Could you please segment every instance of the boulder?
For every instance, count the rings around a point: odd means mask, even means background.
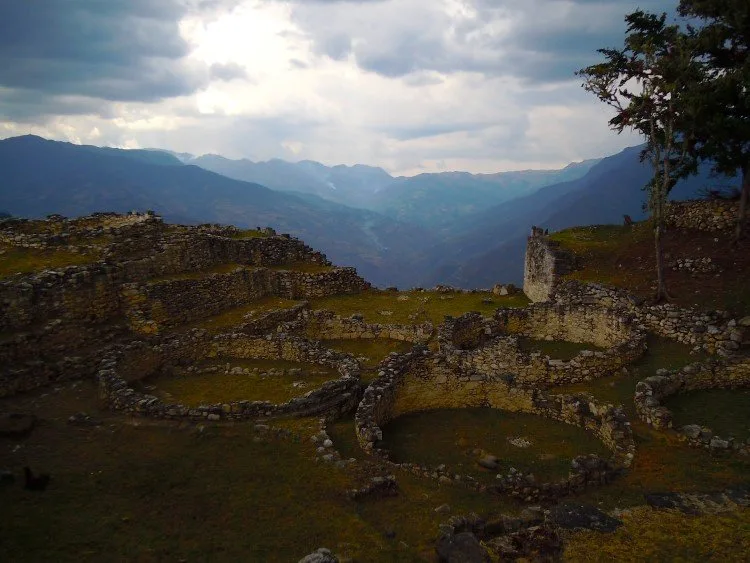
[[[499,460],[496,456],[492,455],[485,455],[477,461],[480,466],[490,470],[497,470],[499,466]]]
[[[318,548],[315,552],[311,553],[300,559],[298,563],[338,563],[338,559],[329,549],[323,548]]]
[[[440,538],[437,543],[436,548],[438,558],[441,563],[488,563],[491,561],[489,553],[481,544],[474,534],[470,532],[464,532],[454,535],[447,535]]]
[[[614,532],[623,522],[615,518],[611,517],[594,506],[581,504],[570,502],[566,502],[557,505],[551,509],[547,520],[564,529],[582,529],[595,530],[605,532]]]

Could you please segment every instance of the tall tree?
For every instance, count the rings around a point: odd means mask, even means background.
[[[697,18],[701,23],[695,30],[698,58],[704,68],[705,76],[703,81],[693,84],[684,97],[694,120],[689,129],[695,140],[696,154],[703,159],[711,160],[714,171],[721,174],[734,175],[739,168],[742,172],[742,184],[735,236],[736,241],[743,237],[750,204],[750,2],[746,0],[680,0],[679,13],[687,18]]]
[[[654,234],[657,279],[656,302],[669,298],[664,275],[662,243],[668,194],[680,178],[695,171],[696,163],[690,152],[690,140],[682,133],[687,116],[681,109],[679,95],[690,81],[699,80],[701,68],[695,64],[689,36],[682,32],[677,25],[666,25],[666,13],[659,16],[638,10],[626,16],[627,30],[623,49],[599,49],[606,61],[578,71],[578,75],[584,77],[583,87],[615,110],[615,115],[609,122],[610,127],[619,133],[630,127],[646,138],[646,146],[641,155],[641,160],[649,160],[653,169],[653,176],[645,188],[649,195],[648,202]]]

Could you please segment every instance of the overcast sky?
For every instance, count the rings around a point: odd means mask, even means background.
[[[0,138],[29,133],[80,143],[136,148],[157,147],[196,154],[217,153],[231,158],[317,160],[327,164],[372,164],[396,174],[454,170],[477,172],[559,167],[576,160],[610,154],[641,141],[631,134],[617,135],[607,129],[608,109],[581,88],[574,71],[598,60],[596,48],[622,46],[625,14],[636,7],[654,11],[673,11],[678,0],[297,0],[0,0]]]

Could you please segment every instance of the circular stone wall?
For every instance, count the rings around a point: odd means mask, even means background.
[[[561,422],[579,426],[596,435],[613,454],[606,460],[593,456],[580,456],[573,461],[570,477],[555,483],[538,483],[527,476],[514,473],[500,478],[490,489],[529,498],[555,498],[584,488],[589,484],[607,482],[632,463],[635,448],[630,425],[621,409],[608,405],[598,405],[587,395],[548,395],[538,390],[527,390],[507,383],[493,377],[477,377],[466,379],[440,358],[424,348],[417,348],[412,353],[393,355],[380,366],[379,376],[366,390],[355,415],[355,430],[361,447],[367,452],[388,459],[388,451],[377,447],[383,438],[381,426],[405,413],[445,408],[488,407],[543,416]],[[448,470],[435,468],[417,468],[418,472],[427,473],[443,480],[455,477]],[[409,464],[399,464],[408,469],[415,469]]]
[[[658,370],[656,375],[638,382],[635,389],[634,402],[639,418],[653,427],[659,429],[672,429],[672,412],[662,404],[669,397],[683,392],[725,388],[750,388],[750,358],[734,358],[727,360],[714,360],[688,365],[677,371]],[[687,424],[676,430],[683,439],[692,445],[713,450],[733,450],[743,454],[750,454],[750,443],[737,442],[717,436],[709,429],[696,424]]]
[[[608,375],[642,355],[646,348],[646,334],[635,326],[631,318],[600,307],[541,303],[524,308],[500,308],[489,319],[477,313],[468,313],[460,317],[448,319],[439,329],[438,338],[441,354],[447,363],[463,373],[509,378],[518,386],[535,388],[584,381]],[[606,349],[599,351],[583,350],[570,360],[566,361],[520,350],[518,337],[530,337],[545,340],[557,340],[589,344]]]
[[[325,413],[337,415],[350,410],[356,405],[360,385],[358,364],[351,356],[326,349],[300,338],[285,336],[252,337],[242,334],[224,334],[212,337],[204,330],[197,329],[184,334],[168,337],[155,344],[139,341],[115,349],[103,359],[97,375],[101,399],[112,409],[136,415],[167,419],[187,418],[195,420],[250,419],[288,415],[304,416]],[[222,357],[281,360],[317,364],[336,368],[341,377],[324,383],[321,387],[282,404],[273,404],[267,401],[235,401],[201,406],[193,408],[180,404],[166,404],[157,397],[136,391],[129,383],[153,375],[169,372],[173,367],[190,365],[202,359]]]

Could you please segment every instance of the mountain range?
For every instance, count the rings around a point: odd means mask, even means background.
[[[0,140],[0,208],[18,216],[37,217],[52,213],[74,216],[99,211],[157,210],[167,221],[189,223],[217,222],[245,227],[268,226],[297,236],[327,254],[334,263],[354,266],[375,285],[420,286],[448,283],[465,287],[487,287],[496,282],[521,282],[525,237],[532,224],[557,229],[575,225],[621,222],[624,213],[641,219],[644,194],[640,189],[650,177],[649,167],[640,161],[638,146],[606,158],[575,163],[559,170],[532,170],[486,174],[451,172],[394,178],[381,168],[362,165],[329,167],[313,161],[300,162],[232,160],[216,155],[195,156],[154,149],[129,150],[76,145],[29,135]],[[716,183],[705,168],[699,175],[677,184],[671,197],[678,199],[694,196],[698,189]]]

